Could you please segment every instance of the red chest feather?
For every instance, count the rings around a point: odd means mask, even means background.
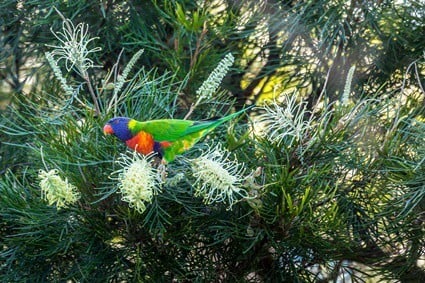
[[[130,148],[135,150],[140,153],[146,155],[154,151],[154,145],[155,143],[153,137],[149,134],[145,132],[141,132],[137,134],[137,135],[130,139],[126,141],[126,145]]]

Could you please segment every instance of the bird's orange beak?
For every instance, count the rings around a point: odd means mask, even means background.
[[[111,126],[112,125],[107,124],[103,127],[103,131],[105,135],[110,134],[114,134],[114,132]]]

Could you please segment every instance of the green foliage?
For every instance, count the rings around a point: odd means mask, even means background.
[[[6,22],[2,29],[1,75],[13,91],[12,103],[0,115],[0,146],[0,282],[96,281],[103,282],[127,281],[136,282],[179,281],[317,282],[334,281],[340,278],[362,281],[374,276],[382,280],[423,280],[425,272],[417,263],[423,255],[424,235],[423,222],[425,170],[425,139],[423,75],[424,66],[422,33],[417,32],[423,25],[423,8],[417,0],[403,6],[381,0],[381,5],[366,1],[225,1],[139,1],[131,2],[55,1],[48,4],[6,1],[1,12]],[[120,158],[135,158],[121,142],[102,135],[103,124],[113,116],[127,116],[140,120],[187,117],[194,120],[224,115],[248,100],[262,103],[272,89],[273,102],[255,108],[248,118],[244,116],[219,128],[196,146],[163,169],[152,163],[160,190],[146,204],[146,210],[136,210],[123,197],[117,176],[127,167]],[[68,67],[53,47],[60,44],[50,30],[58,34],[66,16],[76,28],[78,23],[88,23],[87,48],[98,52],[82,52],[84,60],[72,61],[73,52],[68,53]],[[65,207],[50,204],[43,198],[38,170],[55,173],[78,190],[79,198]],[[235,58],[234,66],[223,80],[225,91],[216,89],[231,65],[219,68],[232,54]],[[47,64],[34,66],[24,75],[18,71],[28,59]],[[21,75],[36,79],[30,90],[23,90],[24,83]],[[201,168],[194,163],[203,159],[202,170],[211,170],[206,174],[197,174]],[[213,200],[213,190],[227,196]]]

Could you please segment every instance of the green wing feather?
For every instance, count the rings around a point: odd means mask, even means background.
[[[153,120],[144,122],[140,122],[136,123],[134,127],[131,130],[135,132],[143,131],[149,133],[153,136],[154,140],[159,142],[163,141],[167,141],[172,142],[180,138],[185,135],[186,130],[195,122],[189,120],[167,119],[163,119],[159,120]]]

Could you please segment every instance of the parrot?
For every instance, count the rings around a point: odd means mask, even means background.
[[[176,156],[181,154],[193,147],[197,142],[220,125],[238,116],[254,106],[252,105],[241,110],[223,117],[197,121],[178,119],[162,119],[156,120],[140,121],[127,117],[115,117],[111,119],[104,125],[103,129],[104,135],[113,135],[123,142],[130,148],[144,155],[152,153],[156,153],[158,157],[162,159],[162,162],[166,164],[175,160]]]

